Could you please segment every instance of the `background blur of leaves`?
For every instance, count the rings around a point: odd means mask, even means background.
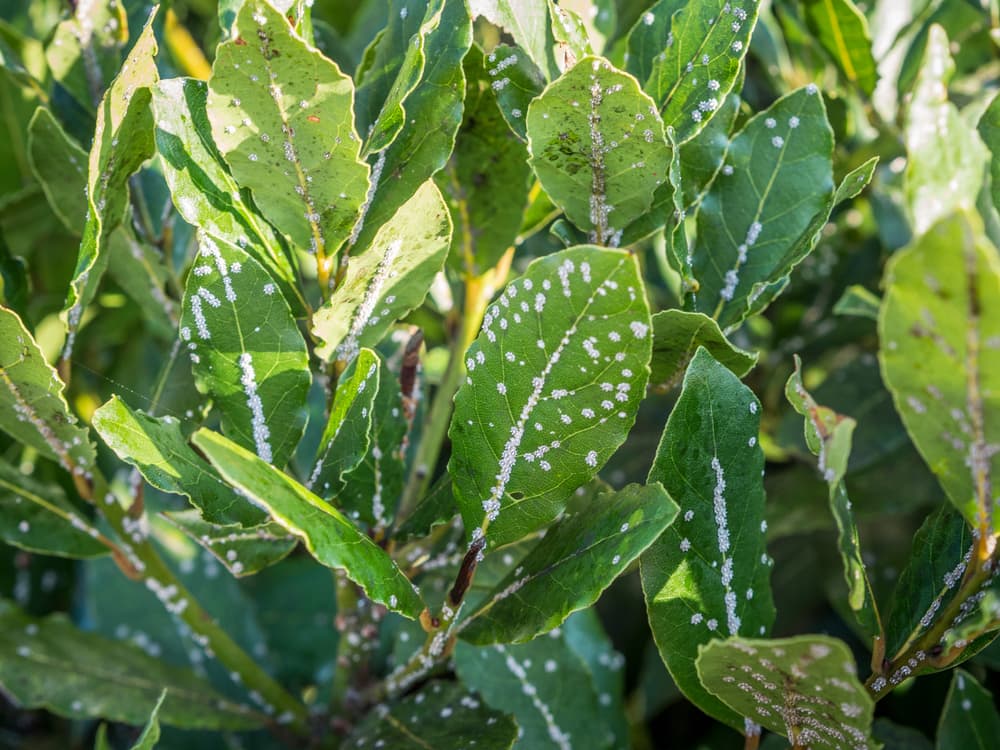
[[[880,380],[874,319],[841,312],[848,302],[864,301],[863,289],[877,295],[886,259],[910,240],[912,219],[904,206],[903,179],[907,156],[901,122],[932,23],[947,30],[957,68],[949,95],[974,124],[993,96],[1000,70],[1000,10],[997,0],[874,0],[856,3],[869,21],[873,61],[861,51],[845,61],[817,23],[814,2],[765,1],[747,60],[742,119],[793,89],[815,80],[824,94],[836,142],[835,169],[838,179],[873,156],[881,158],[872,184],[861,196],[836,209],[817,248],[793,274],[790,287],[767,311],[736,332],[734,344],[762,354],[746,381],[763,402],[762,441],[767,456],[768,532],[778,616],[773,635],[825,631],[857,645],[860,660],[868,658],[836,602],[843,602],[843,578],[826,488],[802,439],[802,422],[782,395],[797,352],[807,365],[803,379],[817,401],[858,421],[847,480],[876,594],[886,602],[911,550],[915,531],[930,510],[948,502],[911,443]],[[43,47],[66,10],[62,0],[0,0],[0,272],[4,301],[29,321],[50,360],[61,347],[62,326],[56,321],[75,262],[80,239],[59,220],[32,175],[26,148],[27,124],[39,103],[51,107],[78,142],[88,143],[95,116],[71,77],[56,85]],[[214,574],[198,558],[190,582],[244,644],[272,644],[286,650],[278,677],[294,686],[316,667],[317,654],[333,654],[332,611],[310,591],[329,585],[327,572],[293,558],[245,582]],[[150,396],[173,335],[159,308],[128,292],[128,279],[111,273],[76,344],[70,400],[85,417],[117,391],[141,409]],[[166,658],[186,659],[154,609],[132,596],[108,562],[81,563],[31,555],[0,544],[0,592],[34,614],[71,610],[85,626],[138,643],[156,642]],[[597,606],[616,648],[626,656],[626,688],[635,744],[640,747],[735,747],[739,741],[731,731],[713,722],[678,696],[651,641],[637,575],[624,575]],[[386,0],[316,0],[312,13],[318,46],[346,72],[354,71],[370,41],[385,23]],[[192,68],[182,44],[193,40],[210,59],[220,36],[216,4],[210,0],[165,2],[192,39],[159,31],[161,77],[205,74]],[[38,712],[17,712],[0,698],[0,747],[62,748],[91,742],[87,728]],[[154,163],[142,172],[138,195],[143,220],[178,267],[192,254],[193,232],[171,209],[168,190]],[[614,486],[644,480],[673,397],[648,397],[631,438],[603,473]],[[932,737],[951,676],[946,673],[923,678],[880,703],[879,715]],[[606,39],[604,54],[620,64],[625,35],[650,4],[644,0],[566,0]],[[166,385],[160,409],[184,419],[195,405],[189,370],[180,366]],[[657,263],[659,239],[644,243],[648,288],[660,308],[676,303],[674,283]],[[114,71],[148,15],[149,3],[125,0],[132,40],[109,40],[107,68]],[[427,378],[434,382],[444,321],[426,308],[414,316],[428,338]],[[988,687],[1000,689],[1000,646],[993,644],[964,667]],[[521,265],[562,245],[544,230],[525,240],[514,263]],[[487,49],[500,41],[496,29],[478,21],[477,38]],[[216,747],[217,739],[184,733],[186,748]],[[146,501],[167,509],[175,501],[149,490]],[[876,737],[903,731],[877,720]],[[895,747],[919,747],[919,740],[909,737]],[[7,437],[0,437],[0,454],[12,447]],[[29,84],[20,67],[42,86]]]

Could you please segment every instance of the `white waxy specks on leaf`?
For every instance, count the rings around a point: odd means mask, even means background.
[[[257,383],[251,355],[246,351],[239,356],[239,363],[242,373],[241,381],[246,395],[247,405],[251,412],[251,423],[257,455],[263,460],[269,463],[273,460],[271,447],[269,442],[270,432],[266,422],[261,399],[257,391]]]
[[[375,310],[384,286],[393,273],[393,265],[402,247],[402,240],[393,240],[385,250],[384,254],[379,262],[376,272],[366,288],[363,301],[356,311],[347,335],[344,340],[337,348],[336,357],[340,360],[348,361],[356,355],[360,347],[359,342],[361,334],[366,326],[371,324]]]

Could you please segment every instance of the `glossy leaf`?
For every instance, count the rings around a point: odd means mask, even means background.
[[[395,703],[388,705],[385,711],[373,711],[345,740],[344,748],[360,748],[383,747],[395,750],[424,750],[430,748],[459,747],[469,743],[484,750],[506,750],[513,746],[518,736],[518,727],[513,718],[491,708],[477,695],[455,682],[434,681]]]
[[[167,694],[159,710],[159,720],[171,725],[193,729],[249,729],[260,725],[264,717],[249,708],[224,698],[208,684],[188,670],[168,665],[148,655],[138,648],[79,630],[60,614],[40,619],[28,617],[7,602],[0,602],[0,679],[6,691],[21,705],[31,708],[45,708],[61,716],[78,719],[97,717],[139,725],[147,720],[150,710],[166,687]]]
[[[748,50],[758,11],[758,3],[749,3],[747,7],[722,0],[709,0],[697,3],[680,3],[675,0],[662,0],[642,16],[630,36],[630,50],[640,57],[634,68],[639,74],[649,70],[648,78],[640,78],[644,89],[656,103],[666,127],[673,128],[676,142],[682,144],[697,134],[713,116],[738,80],[743,59]]]
[[[1000,389],[991,384],[1000,370],[1000,263],[996,249],[979,235],[979,230],[971,218],[957,215],[934,226],[907,249],[895,255],[886,272],[886,288],[879,319],[880,359],[884,379],[913,442],[944,488],[947,495],[972,526],[992,535],[1000,531],[1000,514],[994,514],[995,499],[989,492],[991,477],[1000,476],[1000,458],[992,447],[1000,442]]]
[[[105,443],[120,459],[137,468],[149,484],[165,492],[186,496],[210,524],[237,523],[250,526],[263,522],[266,516],[221,480],[211,466],[189,446],[177,419],[171,416],[156,418],[132,409],[116,395],[93,413],[93,426]]]
[[[825,223],[832,207],[834,192],[831,157],[833,142],[822,99],[813,85],[787,95],[750,120],[733,139],[723,168],[700,204],[696,245],[692,249],[694,274],[700,286],[694,298],[694,309],[715,317],[724,331],[743,319],[761,288],[781,280],[812,248],[816,233]]]
[[[963,669],[955,670],[938,726],[936,747],[940,750],[989,750],[1000,733],[1000,718],[992,694]]]
[[[150,88],[159,80],[154,58],[157,48],[152,26],[155,14],[154,10],[121,68],[120,72],[106,92],[98,109],[94,137],[89,156],[87,190],[88,211],[76,264],[63,314],[68,330],[63,356],[67,360],[71,357],[76,333],[84,309],[91,301],[108,262],[108,255],[104,248],[108,235],[124,219],[129,197],[127,181],[154,152],[153,129],[150,107]]]
[[[211,396],[222,415],[224,432],[246,447],[253,448],[265,461],[284,467],[302,435],[306,420],[306,400],[311,380],[306,345],[289,308],[270,275],[244,251],[203,234],[199,237],[199,252],[185,288],[180,335],[189,354],[196,383],[201,392]]]
[[[57,461],[68,471],[80,476],[88,475],[97,460],[87,429],[78,425],[64,398],[64,385],[53,368],[48,364],[34,339],[26,328],[17,314],[5,307],[0,307],[0,428],[20,442],[37,450],[41,455]]]
[[[297,246],[321,257],[331,256],[351,232],[368,188],[368,167],[359,158],[361,142],[354,128],[353,101],[354,88],[350,77],[294,33],[285,17],[265,1],[247,0],[239,10],[233,32],[236,37],[219,45],[210,80],[206,107],[212,135],[239,185],[252,191],[263,214]]]
[[[743,729],[743,720],[702,686],[694,669],[699,645],[722,636],[767,635],[774,618],[770,581],[770,561],[766,553],[763,478],[764,456],[758,443],[760,404],[755,395],[731,372],[700,348],[686,372],[682,391],[666,425],[648,481],[661,483],[680,508],[680,517],[642,556],[641,573],[651,628],[662,657],[679,689],[700,709],[735,728]]]
[[[839,547],[844,569],[844,576],[848,591],[848,602],[860,626],[870,638],[884,639],[878,607],[862,554],[860,539],[844,480],[851,451],[852,437],[857,422],[816,403],[802,383],[801,364],[796,356],[796,368],[786,384],[785,395],[795,411],[804,417],[806,442],[810,451],[818,457],[818,469],[829,489],[830,508],[837,526]]]
[[[905,120],[905,140],[907,152],[906,188],[915,234],[921,234],[956,210],[973,208],[981,185],[989,154],[974,128],[966,122],[954,104],[948,100],[948,84],[955,70],[955,64],[949,52],[949,40],[943,28],[933,24],[927,38],[923,61]]]
[[[315,463],[306,486],[324,499],[332,499],[344,486],[343,475],[356,467],[368,452],[371,441],[372,414],[380,383],[381,372],[379,356],[372,350],[362,348],[347,367],[339,378],[328,420],[320,441]]]
[[[272,515],[273,519],[303,541],[316,560],[329,567],[343,569],[349,577],[363,588],[370,599],[411,618],[417,617],[424,606],[416,590],[386,553],[334,508],[279,471],[240,446],[213,432],[203,429],[193,435],[193,442],[209,459],[222,476]]]
[[[421,304],[434,279],[445,263],[451,238],[451,223],[444,199],[432,181],[427,181],[378,231],[368,249],[352,256],[344,278],[330,298],[316,313],[313,320],[313,331],[323,342],[316,350],[318,356],[328,360],[350,361],[362,347],[374,347],[396,321]]]
[[[91,521],[69,502],[58,485],[42,483],[26,475],[10,464],[0,461],[0,537],[6,543],[30,552],[73,558],[87,558],[108,554],[110,548]]]
[[[405,100],[419,82],[424,72],[426,37],[439,26],[444,0],[433,0],[433,2],[417,6],[412,14],[405,2],[390,2],[387,24],[382,30],[373,51],[373,55],[359,82],[355,100],[358,132],[364,137],[363,156],[379,152],[391,143],[402,128],[406,119]],[[424,15],[420,15],[420,8],[425,6]]]
[[[496,98],[497,105],[511,130],[523,141],[527,142],[526,115],[531,101],[542,93],[546,83],[544,75],[521,48],[500,44],[492,50],[486,58],[484,66],[490,78],[490,86]]]
[[[38,108],[29,124],[28,137],[28,156],[34,173],[46,195],[54,213],[70,232],[78,236],[82,234],[88,211],[88,203],[86,194],[88,155],[65,131],[48,109]]]
[[[548,3],[537,0],[470,0],[470,8],[474,16],[483,16],[491,23],[507,31],[519,47],[526,51],[532,61],[543,73],[549,81],[556,79],[560,73],[554,53],[555,39],[552,32]]]
[[[561,624],[570,613],[592,605],[604,590],[653,542],[674,519],[678,509],[660,485],[629,485],[621,491],[599,495],[586,505],[576,507],[547,531],[543,542],[524,558],[513,572],[498,583],[461,627],[461,638],[476,644],[524,642]]]
[[[507,249],[514,244],[528,200],[530,171],[526,147],[509,128],[497,103],[498,92],[493,87],[500,79],[488,76],[501,64],[487,61],[478,47],[473,47],[465,61],[467,88],[464,119],[449,164],[438,174],[437,183],[446,197],[454,228],[449,259],[451,266],[474,276],[480,276],[495,265]],[[525,110],[517,110],[523,124]]]
[[[656,189],[666,180],[670,151],[664,139],[663,126],[653,101],[641,91],[636,80],[599,57],[586,57],[546,89],[529,107],[527,116],[530,162],[545,191],[575,225],[589,234],[591,243],[616,246],[625,227],[649,209]]]
[[[716,360],[727,367],[738,377],[746,375],[757,362],[758,355],[740,349],[732,344],[720,330],[716,321],[701,313],[693,313],[672,308],[652,315],[653,329],[653,350],[651,364],[651,382],[655,387],[668,388],[680,379],[700,347],[704,347]]]
[[[540,750],[567,750],[580,744],[595,748],[609,748],[614,738],[601,714],[598,694],[586,665],[569,647],[559,630],[552,630],[549,635],[518,645],[496,645],[479,649],[460,642],[455,649],[456,671],[463,682],[476,690],[491,707],[514,715],[521,733],[520,744]]]
[[[287,290],[294,285],[294,274],[287,258],[278,246],[276,236],[240,192],[213,139],[207,108],[208,88],[204,82],[192,79],[176,78],[162,81],[152,89],[152,104],[155,120],[155,143],[176,209],[186,222],[202,229],[212,236],[242,248],[251,255]],[[294,299],[294,295],[288,292],[285,298]]]
[[[870,737],[874,702],[856,677],[856,669],[850,649],[841,641],[825,636],[814,635],[772,640],[735,638],[714,641],[700,648],[697,664],[699,677],[708,689],[739,714],[803,747],[836,750],[847,747],[861,749],[878,747]]]
[[[487,538],[494,545],[519,539],[556,517],[571,493],[594,477],[629,432],[647,383],[651,341],[649,312],[634,255],[582,245],[535,261],[487,311],[480,335],[466,353],[467,379],[457,394],[450,432],[453,448],[449,470],[467,531],[488,527]]]
[[[192,510],[164,513],[166,518],[211,554],[236,577],[251,576],[285,558],[296,546],[298,541],[277,524],[272,523],[246,528],[238,524],[218,525],[203,520],[199,511]]]
[[[818,41],[834,61],[846,79],[857,86],[869,97],[873,92],[878,78],[875,60],[872,53],[872,42],[866,17],[851,0],[808,0],[804,8],[806,20]]]

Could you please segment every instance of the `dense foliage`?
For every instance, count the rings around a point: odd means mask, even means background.
[[[1000,741],[1000,718],[990,689],[1000,688],[1000,549],[1000,98],[1000,4],[983,0],[316,0],[180,0],[157,7],[138,0],[36,0],[0,6],[0,747],[45,748],[732,748],[992,748]]]

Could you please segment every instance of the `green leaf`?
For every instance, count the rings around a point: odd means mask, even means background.
[[[87,558],[108,554],[110,547],[90,521],[69,502],[59,485],[46,484],[31,478],[6,462],[0,461],[0,537],[8,544],[35,553],[73,558]]]
[[[872,180],[880,157],[871,158],[847,174],[840,182],[834,197],[834,205],[854,198],[862,192]]]
[[[838,750],[846,747],[862,749],[878,747],[870,738],[874,702],[856,677],[856,669],[850,649],[841,641],[825,636],[810,635],[770,640],[737,638],[713,641],[700,648],[697,664],[698,674],[707,689],[748,720],[786,737],[797,746]]]
[[[978,135],[949,100],[947,85],[955,70],[955,64],[949,53],[949,41],[943,28],[935,24],[930,28],[923,60],[905,119],[905,140],[907,152],[906,191],[916,235],[924,233],[940,220],[961,208],[973,209],[981,186],[989,154]]]
[[[370,415],[370,445],[360,461],[344,477],[344,485],[333,502],[350,518],[361,521],[376,531],[382,531],[391,524],[405,481],[405,467],[402,444],[407,430],[407,423],[403,415],[404,408],[399,382],[384,362],[380,362],[377,391]]]
[[[368,188],[368,166],[359,158],[361,142],[354,128],[353,81],[334,64],[296,35],[280,12],[261,0],[247,0],[239,10],[231,39],[218,46],[210,80],[206,107],[212,135],[239,185],[251,189],[264,216],[296,245],[321,259],[332,255],[351,232]]]
[[[165,724],[192,729],[248,729],[258,727],[264,718],[251,709],[224,698],[189,670],[168,665],[148,655],[137,647],[78,630],[62,614],[40,619],[28,617],[6,602],[0,603],[0,684],[24,708],[44,708],[63,717],[79,719],[97,717],[138,725],[148,720],[150,708],[166,688],[167,693],[159,709],[159,717]]]
[[[556,79],[560,73],[554,50],[555,43],[550,18],[550,13],[547,3],[536,0],[470,0],[470,8],[474,17],[482,16],[494,25],[507,31],[518,46],[524,50],[533,62],[549,81]]]
[[[167,695],[168,690],[164,689],[152,711],[142,733],[132,747],[131,750],[153,750],[159,741],[160,737],[159,712]]]
[[[1000,212],[1000,96],[995,96],[980,119],[976,131],[991,153],[990,164],[990,188],[992,201],[995,208]]]
[[[89,156],[87,190],[88,211],[75,269],[63,313],[68,332],[63,354],[64,361],[71,357],[76,334],[84,308],[91,302],[108,262],[108,255],[104,248],[108,235],[123,221],[128,205],[128,180],[154,152],[153,127],[150,106],[150,88],[159,80],[154,58],[157,48],[153,29],[154,11],[122,66],[120,72],[106,92],[98,109],[94,137]]]
[[[33,172],[44,192],[54,213],[69,231],[78,236],[82,235],[88,210],[86,191],[88,155],[65,131],[60,124],[47,109],[38,107],[28,126],[28,157]]]
[[[251,447],[266,461],[283,468],[302,436],[307,416],[306,402],[311,380],[307,348],[292,313],[269,274],[243,250],[201,234],[199,252],[186,284],[180,334],[189,352],[196,384],[201,392],[211,396],[223,416],[222,429],[243,446]]]
[[[669,389],[685,371],[699,348],[703,347],[719,362],[727,367],[738,377],[746,375],[757,362],[758,355],[736,348],[720,330],[716,321],[701,313],[694,313],[671,309],[654,314],[652,318],[654,335],[651,365],[651,382],[656,388]]]
[[[404,101],[407,118],[402,130],[388,147],[368,159],[372,165],[371,184],[357,223],[348,242],[348,249],[356,247],[362,250],[369,248],[377,231],[397,213],[398,209],[411,199],[421,186],[445,165],[454,148],[456,134],[462,121],[463,103],[466,88],[462,62],[472,44],[471,19],[464,0],[444,0],[444,8],[439,25],[426,37],[424,49],[427,62],[420,82]]]
[[[742,719],[702,687],[694,668],[699,645],[724,635],[766,635],[774,620],[770,580],[770,561],[766,553],[763,479],[764,457],[758,441],[760,402],[734,374],[700,348],[686,372],[682,392],[667,422],[648,481],[661,483],[680,508],[681,517],[647,550],[641,561],[641,576],[653,635],[662,657],[679,689],[703,711],[735,728],[743,729]]]
[[[373,51],[373,55],[359,80],[355,101],[358,131],[364,138],[363,157],[381,151],[393,141],[403,127],[406,118],[405,99],[419,83],[425,67],[424,48],[428,37],[439,25],[444,4],[443,0],[417,5],[417,11],[423,4],[426,8],[422,19],[418,11],[412,14],[404,1],[397,0],[389,3],[387,25],[381,30]]]
[[[866,17],[851,0],[808,0],[804,9],[806,21],[819,43],[832,58],[846,79],[859,87],[866,96],[872,96],[878,77],[875,60],[872,53],[872,42]]]
[[[565,750],[572,747],[609,748],[614,739],[604,718],[592,676],[583,660],[570,647],[558,628],[546,636],[518,645],[500,645],[478,648],[459,642],[455,649],[455,668],[461,680],[481,694],[488,705],[514,715],[520,731],[520,746],[540,750]]]
[[[236,577],[251,576],[285,558],[296,546],[297,540],[286,533],[282,527],[273,523],[246,528],[238,524],[218,525],[204,521],[197,510],[163,513],[162,515],[216,558]]]
[[[531,101],[542,93],[546,83],[545,77],[521,48],[500,44],[491,51],[484,64],[496,102],[507,124],[520,140],[527,142],[526,114]]]
[[[992,694],[964,670],[958,669],[954,673],[938,726],[936,748],[940,750],[989,750],[1000,735],[1000,719]]]
[[[866,318],[877,321],[881,300],[877,295],[860,285],[855,284],[847,287],[833,308],[833,312],[838,315],[845,315]]]
[[[165,293],[169,275],[161,253],[145,243],[138,241],[130,228],[119,225],[108,238],[106,253],[109,259],[108,274],[136,303],[149,325],[150,331],[162,339],[171,341],[175,340],[178,323],[178,304]]]
[[[112,0],[102,0],[74,7],[74,15],[58,23],[45,50],[45,60],[54,80],[69,92],[78,105],[88,112],[94,112],[106,82],[119,70],[121,48],[128,40],[129,32],[125,6]]]
[[[498,92],[490,85],[498,79],[488,77],[482,50],[474,45],[465,61],[467,87],[464,121],[456,140],[455,149],[446,167],[437,177],[437,183],[446,196],[454,228],[449,259],[451,266],[474,276],[480,276],[496,264],[507,249],[514,244],[528,200],[530,171],[526,147],[509,128],[497,103]]]
[[[833,138],[819,90],[812,84],[783,97],[750,120],[733,139],[724,166],[701,203],[697,221],[697,239],[692,250],[694,274],[700,286],[693,298],[694,309],[715,317],[724,331],[744,319],[761,289],[782,279],[812,248],[817,233],[833,208],[834,187],[831,161]]]
[[[320,441],[314,467],[307,483],[307,487],[323,498],[332,500],[344,487],[343,475],[357,466],[369,451],[371,440],[372,414],[376,397],[379,391],[381,373],[380,360],[376,352],[363,347],[351,361],[338,380],[330,415]]]
[[[548,530],[543,541],[513,571],[497,584],[461,626],[459,631],[462,638],[477,645],[524,642],[559,625],[573,612],[589,607],[600,595],[662,532],[675,519],[677,507],[659,484],[631,485],[618,492],[602,494],[585,505],[576,507]]]
[[[0,427],[17,441],[35,449],[42,455],[58,462],[62,467],[78,476],[88,476],[96,461],[96,455],[87,430],[77,424],[76,417],[71,414],[63,394],[65,387],[54,370],[46,361],[37,344],[16,313],[4,307],[0,307]]]
[[[648,77],[642,78],[643,88],[655,101],[666,127],[673,129],[675,142],[684,143],[696,135],[709,121],[736,84],[757,18],[758,4],[750,3],[748,8],[723,0],[704,0],[698,3],[680,3],[675,0],[662,0],[642,16],[630,35],[629,46],[641,58],[629,68],[643,74],[648,69]]]
[[[345,739],[344,748],[391,748],[395,750],[420,750],[471,745],[483,750],[505,750],[513,746],[518,737],[518,727],[513,718],[493,709],[459,683],[454,682],[434,681],[379,711],[371,711],[355,730]]]
[[[413,511],[393,532],[393,537],[398,541],[403,542],[429,535],[432,529],[451,520],[458,513],[455,505],[451,477],[445,474],[435,483],[421,500]]]
[[[436,275],[444,266],[451,238],[451,225],[447,205],[433,181],[427,181],[378,231],[372,243],[364,252],[351,256],[344,278],[329,299],[313,316],[313,333],[324,342],[315,351],[324,360],[350,361],[362,347],[372,347],[380,341],[395,322],[422,303]]]
[[[739,114],[742,100],[735,90],[723,100],[712,118],[697,135],[683,144],[679,149],[679,159],[680,179],[683,198],[681,204],[687,212],[691,207],[699,205],[704,194],[718,177],[730,147],[730,137]]]
[[[296,298],[294,272],[269,225],[260,218],[241,193],[213,140],[207,107],[208,89],[204,82],[182,77],[160,81],[152,90],[152,105],[155,118],[155,140],[165,179],[170,189],[174,206],[185,221],[204,230],[210,235],[242,248],[262,264],[281,286],[288,300]]]
[[[785,390],[786,397],[797,413],[803,416],[806,442],[810,451],[818,457],[818,468],[828,486],[830,507],[837,526],[839,546],[848,593],[848,602],[860,626],[870,638],[885,641],[880,615],[863,557],[859,535],[844,480],[851,451],[852,436],[857,422],[816,403],[803,384],[801,374],[801,363],[796,355],[795,370],[787,382]]]
[[[534,261],[487,311],[481,333],[465,355],[469,375],[457,394],[449,435],[453,446],[449,469],[467,533],[482,527],[493,546],[517,540],[556,518],[572,491],[591,480],[629,433],[646,386],[651,343],[649,312],[636,258],[631,254],[581,245]]]
[[[360,585],[370,599],[410,618],[416,618],[424,608],[420,595],[387,554],[334,508],[276,469],[236,444],[209,430],[201,429],[193,437],[194,444],[205,453],[222,476],[270,512],[275,520],[293,534],[302,539],[313,556],[325,566],[344,570],[349,578]]]
[[[528,108],[527,121],[531,164],[545,191],[575,225],[588,233],[592,243],[616,246],[624,228],[650,208],[655,190],[666,180],[670,154],[663,133],[663,126],[653,101],[641,91],[636,80],[600,57],[586,57],[547,88]]]
[[[879,320],[880,358],[883,376],[907,431],[921,455],[942,484],[948,496],[973,527],[991,535],[1000,531],[1000,514],[994,514],[995,499],[990,493],[991,476],[1000,476],[1000,458],[993,447],[1000,442],[1000,388],[993,384],[1000,370],[1000,261],[995,248],[982,237],[976,220],[960,214],[937,224],[913,244],[892,258],[886,272],[886,288]]]
[[[153,417],[132,409],[118,397],[114,396],[94,412],[92,422],[95,429],[109,448],[123,461],[137,468],[149,484],[162,491],[187,497],[208,523],[253,526],[265,520],[267,516],[221,480],[211,466],[189,446],[177,419],[171,416]]]

